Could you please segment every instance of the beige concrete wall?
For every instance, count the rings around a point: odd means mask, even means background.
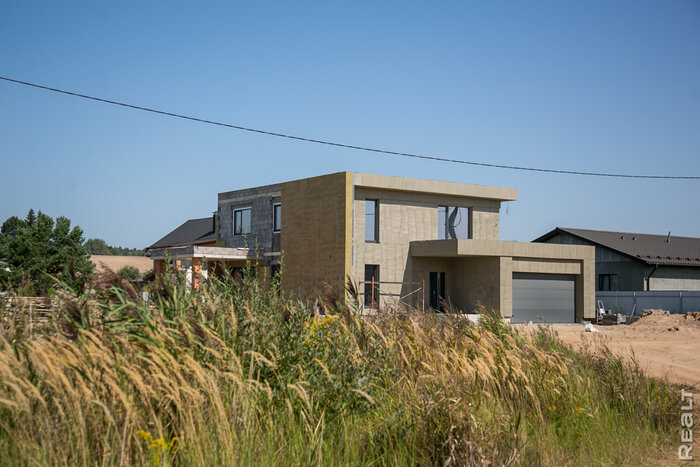
[[[283,207],[281,245],[284,268],[282,279],[282,289],[301,298],[312,298],[323,292],[324,282],[339,291],[343,290],[346,275],[350,273],[352,225],[352,172],[342,172],[334,174],[294,181],[281,184],[281,192]]]
[[[472,239],[498,240],[500,236],[499,232],[500,206],[486,206],[475,202],[472,208]]]
[[[446,275],[446,293],[454,304],[462,311],[472,313],[476,311],[480,305],[492,310],[501,311],[501,262],[499,257],[474,257],[472,258],[457,258],[450,261],[451,266]]]
[[[562,260],[544,259],[522,258],[513,258],[512,262],[513,272],[534,273],[563,274],[580,274],[582,266],[580,260]]]
[[[509,316],[512,308],[512,293],[502,293],[512,286],[512,269],[510,269],[510,258],[488,257],[431,258],[422,257],[413,259],[411,278],[416,281],[425,281],[425,303],[427,308],[429,304],[429,285],[430,272],[445,272],[445,287],[446,299],[454,308],[462,312],[472,313],[477,311],[480,305],[498,312],[502,310],[506,311],[505,316]]]
[[[435,241],[413,242],[410,249],[414,262],[427,258],[451,261],[461,265],[457,272],[461,272],[468,279],[472,276],[469,266],[481,264],[473,258],[484,258],[483,264],[489,260],[498,261],[497,278],[500,290],[496,298],[491,288],[477,280],[466,280],[460,281],[465,288],[477,287],[476,291],[449,292],[462,307],[469,308],[473,306],[473,298],[474,294],[482,296],[482,303],[490,303],[505,317],[512,317],[512,272],[522,272],[552,274],[573,274],[576,278],[576,317],[578,321],[582,319],[592,319],[595,315],[595,248],[590,246],[547,244],[496,241],[490,240],[441,240]],[[487,267],[482,267],[483,274],[488,277],[492,273]],[[450,279],[446,276],[446,283],[450,285]]]
[[[456,196],[462,198],[485,199],[501,201],[513,201],[517,199],[517,189],[509,188],[429,180],[361,173],[354,173],[354,186],[360,187],[386,190],[396,192],[413,192],[423,196],[435,194],[441,196]]]
[[[438,205],[472,207],[472,223],[471,230],[473,237],[485,239],[498,239],[500,201],[491,199],[460,197],[453,194],[420,193],[407,191],[395,191],[370,187],[356,186],[354,191],[353,210],[352,279],[358,282],[364,278],[364,268],[366,264],[379,264],[381,282],[404,282],[412,280],[413,275],[409,250],[410,242],[417,240],[430,240],[438,238]],[[379,199],[379,243],[369,243],[365,241],[365,199]],[[397,297],[408,293],[408,286],[397,284],[383,284],[380,291]]]
[[[426,311],[430,305],[429,286],[430,288],[429,277],[430,272],[445,272],[447,283],[445,289],[448,301],[455,302],[451,297],[452,286],[449,283],[451,275],[450,272],[450,259],[446,258],[418,258],[410,261],[410,267],[407,271],[406,280],[410,280],[422,284],[423,289],[421,294],[416,294],[415,301],[412,305],[422,305],[422,299],[424,299],[424,304]],[[408,293],[405,288],[403,294]]]

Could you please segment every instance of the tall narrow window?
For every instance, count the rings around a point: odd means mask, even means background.
[[[273,232],[280,232],[281,230],[281,204],[274,204],[273,207]]]
[[[445,293],[445,272],[430,272],[430,306],[437,311],[444,311]]]
[[[366,242],[379,242],[379,209],[378,200],[367,199],[365,202],[365,238]]]
[[[375,307],[379,302],[379,265],[365,264],[365,276],[364,299],[364,305],[367,307]]]
[[[251,208],[245,208],[243,209],[238,209],[234,210],[234,235],[243,235],[251,232]]]
[[[438,206],[438,239],[467,239],[471,237],[470,226],[470,208],[466,207]]]

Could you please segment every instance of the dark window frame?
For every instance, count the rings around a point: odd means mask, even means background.
[[[380,204],[378,199],[365,199],[365,243],[380,243],[379,234],[379,222]],[[367,221],[368,218],[367,207],[370,203],[374,205],[374,213],[372,214],[374,226],[372,234],[373,234],[373,238],[368,238]]]
[[[598,274],[598,284],[597,291],[612,291],[617,290],[617,274],[608,273],[610,274]],[[607,284],[605,283],[605,279],[607,279]]]
[[[281,232],[281,203],[273,203],[273,233],[276,233]],[[278,211],[279,208],[279,213]]]
[[[252,233],[245,230],[243,225],[238,225],[243,223],[243,212],[248,211],[249,215],[248,223],[249,231],[252,227],[252,207],[243,207],[239,208],[233,208],[233,232],[234,236],[240,236]],[[240,220],[237,215],[240,212]]]
[[[450,209],[455,209],[466,210],[466,230],[467,228],[466,236],[460,236],[456,233],[455,239],[473,239],[473,208],[469,206],[458,206],[438,205],[438,222],[437,231],[438,239],[452,239],[448,232],[448,220]],[[443,216],[442,224],[440,219],[441,213]],[[443,210],[445,214],[442,214]],[[460,220],[461,225],[462,220]]]
[[[380,265],[376,264],[365,264],[365,268],[364,301],[364,307],[373,307],[379,304],[380,288],[379,289],[380,275]],[[372,277],[374,277],[374,303],[372,303],[373,294],[372,293]]]
[[[429,273],[430,301],[430,307],[439,312],[444,312],[444,305],[446,301],[446,273],[443,271],[435,271]]]

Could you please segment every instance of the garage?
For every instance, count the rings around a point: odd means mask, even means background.
[[[569,275],[523,273],[513,273],[513,292],[512,296],[513,302],[511,323],[537,322],[561,323],[575,322],[575,275]]]

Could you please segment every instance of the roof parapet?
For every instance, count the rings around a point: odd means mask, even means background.
[[[489,199],[501,201],[517,201],[517,190],[512,188],[467,184],[454,182],[436,181],[430,180],[360,173],[354,173],[354,186],[397,191],[427,193],[439,195],[447,195],[463,197]]]

